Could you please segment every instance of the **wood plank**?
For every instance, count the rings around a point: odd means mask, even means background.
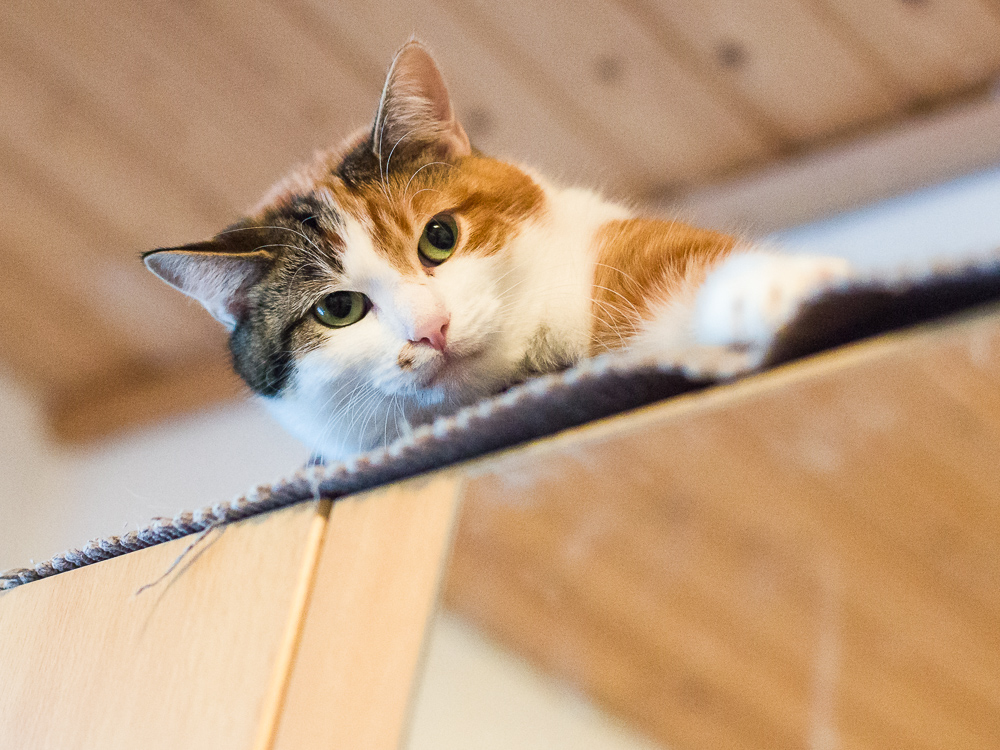
[[[394,5],[351,0],[333,5],[322,0],[295,0],[285,6],[290,15],[293,8],[302,33],[311,34],[331,45],[346,45],[352,54],[368,62],[365,67],[384,72],[395,51],[413,34],[427,43],[442,67],[459,116],[477,147],[492,155],[524,161],[554,179],[576,181],[589,185],[602,185],[619,194],[628,194],[647,182],[623,167],[613,145],[590,137],[577,126],[572,115],[558,110],[546,95],[509,65],[511,53],[502,56],[493,46],[484,44],[481,37],[491,32],[468,26],[451,9],[431,0],[420,0]]]
[[[818,147],[813,152],[780,161],[757,171],[686,192],[652,199],[657,210],[680,216],[701,225],[722,228],[756,236],[853,209],[1000,164],[1000,103],[990,96],[915,117],[887,131],[856,140]]]
[[[6,207],[0,218],[0,243],[7,257],[38,281],[45,281],[39,285],[22,283],[14,295],[33,301],[33,308],[64,325],[63,338],[73,338],[75,347],[91,341],[95,356],[104,356],[112,368],[115,357],[127,352],[129,359],[145,361],[156,367],[210,346],[222,347],[223,329],[191,301],[152,277],[139,260],[140,243],[80,205],[80,196],[70,188],[46,182],[33,168],[32,163],[0,150],[0,204]],[[16,282],[11,274],[0,285],[6,290]],[[50,367],[55,368],[58,355],[54,350]],[[101,340],[94,339],[97,330],[106,332]],[[80,380],[86,380],[89,374],[79,371]],[[28,353],[43,356],[45,351]]]
[[[587,0],[574,4],[574,21],[568,24],[563,6],[520,1],[500,4],[479,0],[473,3],[450,2],[451,9],[466,20],[466,26],[485,28],[508,60],[519,60],[524,79],[546,82],[555,93],[572,102],[577,117],[591,121],[602,140],[615,145],[625,158],[621,168],[637,172],[654,184],[674,183],[730,170],[736,165],[763,158],[771,135],[714,92],[676,60],[638,20],[616,4]]]
[[[877,0],[839,0],[822,6],[825,13],[839,20],[870,47],[880,60],[921,99],[930,100],[981,84],[995,76],[1000,69],[1000,15],[981,0],[950,0],[946,3],[934,2],[881,2]]]
[[[221,348],[206,351],[200,356],[191,355],[161,367],[135,366],[115,369],[104,362],[105,367],[99,376],[74,379],[71,385],[61,390],[49,392],[44,400],[44,411],[49,432],[54,440],[67,444],[79,444],[97,441],[131,430],[149,426],[225,402],[251,397],[249,390],[234,372],[228,356]]]
[[[448,584],[448,603],[487,630],[671,747],[735,748],[809,746],[989,747],[1000,734],[1000,552],[1000,497],[994,467],[1000,436],[1000,315],[996,309],[839,350],[735,384],[589,425],[449,471],[338,502],[327,527],[322,506],[308,504],[230,527],[159,586],[136,597],[132,592],[164,571],[185,539],[0,594],[0,745],[15,747],[90,747],[96,738],[124,742],[142,727],[150,746],[290,748],[398,747],[460,493],[466,498]]]
[[[357,68],[349,63],[353,51],[320,44],[313,36],[303,34],[279,3],[263,0],[240,2],[233,0],[207,0],[184,14],[172,7],[160,6],[147,16],[163,28],[180,26],[188,43],[196,42],[202,64],[211,66],[205,71],[223,75],[225,83],[238,87],[246,97],[248,82],[256,89],[253,96],[270,114],[281,117],[286,127],[294,123],[306,126],[322,136],[327,128],[344,135],[372,120],[381,92],[381,72],[372,80],[358,75]],[[324,139],[316,147],[331,145]],[[122,2],[123,12],[130,6]]]
[[[129,351],[120,346],[86,297],[67,300],[62,289],[51,276],[40,274],[26,264],[0,239],[0,258],[3,262],[4,280],[0,301],[0,318],[5,322],[0,331],[4,368],[36,393],[48,394],[65,392],[90,379],[102,377],[109,368],[128,366],[132,363]]]
[[[0,746],[14,748],[60,748],[64,750],[133,745],[140,736],[145,748],[250,748],[258,733],[262,709],[278,675],[275,671],[295,636],[302,607],[302,581],[311,577],[321,545],[329,503],[307,502],[211,533],[167,579],[138,594],[139,588],[157,580],[193,539],[184,538],[0,593],[0,626],[5,635],[0,644]]]
[[[4,24],[9,68],[18,72],[21,87],[38,99],[33,106],[17,108],[22,120],[33,114],[36,120],[29,130],[15,128],[8,137],[63,178],[69,171],[82,195],[149,247],[203,237],[230,222],[273,181],[316,148],[338,140],[372,116],[379,84],[365,87],[305,40],[292,38],[293,30],[268,3],[252,7],[227,3],[174,16],[167,8],[151,23],[131,5],[114,8],[82,2],[70,8],[49,7],[44,3],[19,3],[6,11],[11,23]],[[208,56],[214,65],[210,77],[196,80],[182,72],[195,60]],[[46,122],[45,111],[67,112],[80,120]],[[272,71],[248,88],[247,71]],[[289,58],[299,66],[294,81],[287,76]],[[145,172],[141,187],[133,177],[137,167]],[[284,29],[286,45],[272,43]],[[78,139],[86,142],[81,153],[72,149]],[[182,32],[196,29],[195,40],[188,40]],[[49,165],[48,156],[61,158],[62,165]],[[58,100],[49,104],[39,90]],[[313,73],[307,78],[301,75],[302,66]],[[172,213],[175,202],[187,206]],[[247,160],[248,147],[258,154]]]
[[[34,167],[55,183],[72,187],[93,210],[136,236],[148,236],[151,217],[164,226],[167,236],[206,235],[220,213],[192,199],[190,194],[163,186],[158,192],[151,189],[151,177],[157,174],[157,167],[119,133],[116,139],[114,125],[104,122],[69,90],[38,79],[27,65],[22,68],[19,56],[8,56],[0,67],[0,97],[5,103],[0,120],[0,142],[3,148],[31,161]]]
[[[252,174],[260,174],[252,191],[241,196],[241,205],[248,200],[255,202],[264,188],[319,148],[333,147],[357,129],[371,123],[381,90],[382,67],[370,78],[358,72],[358,66],[351,64],[353,51],[319,43],[290,20],[283,5],[259,0],[250,3],[216,0],[188,8],[164,4],[145,6],[137,17],[129,4],[122,3],[121,13],[149,39],[166,38],[170,44],[161,54],[177,56],[174,62],[205,88],[207,95],[225,104],[219,115],[225,118],[226,140],[216,146]],[[248,148],[256,165],[246,165]],[[247,126],[236,120],[247,120]]]
[[[99,106],[105,118],[142,146],[157,165],[156,182],[174,180],[187,190],[209,190],[226,211],[225,222],[251,202],[278,173],[275,157],[288,165],[308,151],[286,152],[285,147],[291,133],[286,129],[284,139],[259,127],[266,121],[250,103],[231,96],[217,78],[201,82],[186,73],[180,48],[171,46],[169,28],[150,39],[137,24],[136,13],[110,12],[106,3],[99,13],[83,1],[56,11],[42,3],[18,3],[6,9],[4,40],[9,47],[16,43],[31,48],[33,69],[63,81],[81,96]],[[257,159],[244,159],[239,148],[267,142],[269,148],[259,148]],[[145,234],[140,244],[147,244],[153,239]],[[156,241],[162,245],[170,241],[165,235]],[[148,232],[156,232],[154,220]]]
[[[905,97],[879,69],[872,67],[853,44],[828,26],[798,0],[764,0],[740,1],[694,0],[682,3],[652,0],[646,5],[661,22],[686,39],[703,68],[723,77],[772,118],[788,140],[797,142],[824,136],[882,118],[898,110]]]
[[[368,750],[394,750],[401,745],[428,626],[435,607],[440,579],[450,548],[452,522],[457,512],[461,480],[453,474],[440,473],[338,501],[332,512],[312,596],[279,725],[276,729],[272,750],[326,750],[330,748],[364,748]]]
[[[469,478],[445,595],[448,606],[667,746],[688,748],[865,747],[989,747],[1000,737],[1000,555],[994,542],[1000,530],[1000,492],[995,481],[995,457],[1000,449],[1000,355],[1000,313],[993,311],[856,345],[738,383],[586,427],[477,463]]]

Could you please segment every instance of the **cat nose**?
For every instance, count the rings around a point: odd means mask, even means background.
[[[450,314],[434,314],[421,319],[414,327],[410,341],[415,344],[427,345],[438,351],[445,351],[447,338],[447,331],[450,321]]]

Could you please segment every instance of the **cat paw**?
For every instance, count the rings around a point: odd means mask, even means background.
[[[694,331],[697,344],[743,350],[762,357],[777,333],[797,314],[802,304],[851,275],[849,263],[840,258],[770,254],[762,252],[747,252],[731,256],[709,274],[697,296],[695,308]]]

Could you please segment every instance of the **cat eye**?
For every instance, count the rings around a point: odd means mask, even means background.
[[[418,251],[422,264],[429,266],[435,266],[441,264],[453,254],[458,241],[458,225],[451,215],[443,213],[435,216],[428,222],[424,229],[418,244]]]
[[[371,308],[371,304],[367,297],[359,292],[347,291],[340,291],[329,294],[313,306],[312,311],[316,319],[322,324],[329,327],[338,328],[349,326],[361,320]]]
[[[319,230],[319,223],[318,219],[315,215],[311,215],[305,217],[300,220],[300,226],[306,227],[315,231]]]

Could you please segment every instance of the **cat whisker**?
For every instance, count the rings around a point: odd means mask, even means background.
[[[323,414],[335,399],[347,389],[352,388],[351,394],[343,401],[349,401],[352,395],[363,386],[362,385],[349,381],[336,388],[319,407],[316,412]],[[326,440],[336,423],[335,419],[331,417],[327,422],[326,426],[319,432],[311,447],[311,453],[316,453],[320,447]]]
[[[599,262],[595,262],[595,267],[607,268],[621,275],[625,281],[629,283],[633,290],[641,294],[643,289],[640,283],[632,276],[619,267]]]
[[[405,200],[410,186],[414,178],[423,170],[434,165],[443,165],[452,168],[457,168],[457,166],[448,162],[434,161],[425,164],[415,170],[409,179],[404,188],[402,199]]]
[[[418,130],[418,128],[414,128],[409,131],[399,138],[393,146],[386,161],[383,178],[383,183],[388,189],[387,180],[390,170],[391,160],[394,152],[398,145],[408,138],[412,134]],[[386,195],[387,200],[391,200],[388,194]]]
[[[366,414],[369,407],[380,395],[378,392],[363,385],[362,390],[366,391],[360,399],[355,399],[353,392],[348,407],[354,414],[352,421],[348,427],[353,427],[361,416],[362,411]]]
[[[383,113],[382,108],[384,102],[384,98],[382,103],[380,103],[379,109],[377,114],[377,118],[383,118],[379,129],[378,148],[378,158],[379,174],[384,182],[385,178],[382,174],[382,160],[385,128],[388,118],[386,117],[382,117]]]
[[[285,226],[275,225],[265,225],[263,226],[240,227],[221,231],[218,235],[228,234],[241,231],[258,231],[263,229],[285,231],[290,232],[303,239],[313,248],[319,253],[322,253],[322,249],[307,235],[303,232]],[[284,246],[294,249],[300,249],[293,246],[286,245]]]
[[[389,406],[386,412],[384,423],[383,440],[383,444],[386,445],[389,443],[388,424],[390,414],[395,414],[398,398],[398,393],[394,393],[390,401]],[[398,426],[397,428],[397,435],[398,433]]]
[[[378,391],[373,391],[365,405],[362,419],[359,424],[360,428],[359,432],[363,440],[367,440],[368,426],[377,415],[379,405],[384,402],[384,397]]]
[[[610,328],[613,333],[618,336],[621,344],[621,348],[626,348],[625,338],[622,333],[618,325],[612,321],[609,321]],[[620,310],[615,310],[614,307],[594,298],[592,302],[600,307],[607,312],[610,306],[612,312],[620,312]]]
[[[302,263],[295,271],[289,279],[286,286],[285,303],[287,307],[292,308],[294,307],[292,296],[296,292],[295,287],[295,283],[300,273],[302,273],[306,268],[308,264]]]
[[[634,313],[637,318],[641,317],[641,313],[629,299],[622,294],[605,286],[595,284],[593,288],[602,290],[616,295],[625,301],[625,302]]]
[[[441,193],[442,191],[432,188],[423,188],[415,192],[408,203],[408,209],[412,212],[413,209],[412,204],[412,200],[418,195],[423,192],[430,192]],[[424,219],[429,218],[429,215],[421,218]],[[421,221],[417,223],[423,223]]]
[[[269,244],[259,245],[254,247],[253,251],[264,249],[275,248],[280,247],[295,250],[299,249],[292,245],[284,243],[273,243]]]

